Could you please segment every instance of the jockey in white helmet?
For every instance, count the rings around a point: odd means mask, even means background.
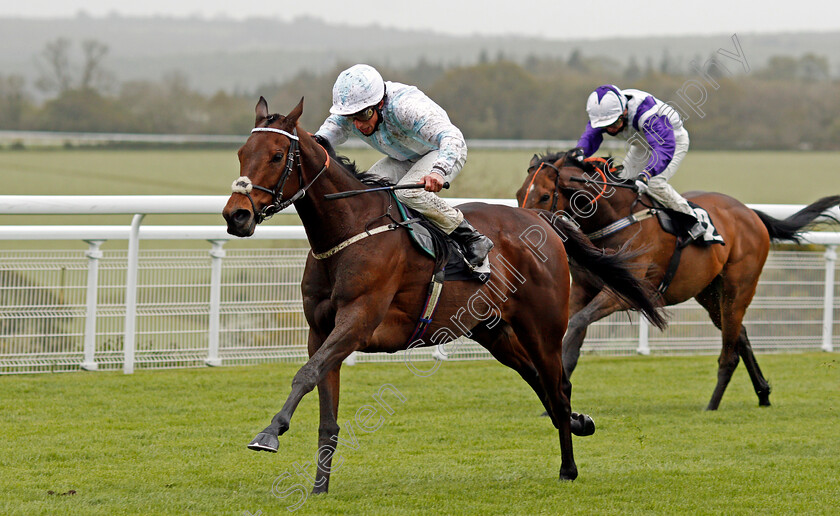
[[[460,210],[452,207],[434,193],[441,190],[445,181],[452,181],[460,172],[466,160],[467,150],[464,138],[460,130],[452,124],[444,110],[415,87],[383,80],[379,72],[369,65],[357,64],[342,72],[338,77],[333,88],[333,104],[329,116],[315,134],[316,138],[326,139],[332,146],[341,145],[352,133],[386,156],[372,166],[369,173],[386,178],[397,184],[424,184],[426,188],[396,190],[395,194],[406,205],[424,215],[463,247],[468,261],[474,266],[482,265],[493,245],[490,239],[480,233],[465,220]]]
[[[624,169],[622,176],[628,179],[634,178],[638,191],[649,195],[667,207],[696,219],[694,212],[687,202],[667,181],[673,176],[689,148],[689,136],[678,113],[670,106],[644,91],[633,89],[619,90],[615,85],[602,85],[590,94],[586,105],[589,121],[575,148],[568,152],[571,158],[580,160],[595,153],[603,142],[603,133],[628,139],[629,147],[623,163]],[[699,238],[705,230],[698,221],[688,232],[692,238]]]

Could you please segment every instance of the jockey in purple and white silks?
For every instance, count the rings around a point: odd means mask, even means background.
[[[493,246],[492,242],[470,225],[461,212],[436,195],[442,188],[445,181],[452,181],[460,172],[466,161],[467,149],[465,140],[460,130],[452,124],[446,112],[416,87],[383,80],[379,72],[369,65],[357,64],[342,72],[338,77],[333,88],[333,105],[329,116],[315,134],[316,138],[326,139],[332,146],[340,145],[352,134],[387,156],[373,165],[368,172],[389,179],[396,184],[424,184],[426,188],[396,190],[395,194],[406,205],[424,215],[465,249],[465,258],[475,267],[482,264]]]
[[[591,93],[587,101],[587,111],[590,120],[574,149],[569,152],[571,158],[582,159],[595,153],[602,143],[604,133],[626,139],[629,145],[623,163],[624,169],[621,175],[627,179],[635,179],[637,190],[650,196],[667,207],[696,219],[694,212],[685,199],[667,182],[675,173],[689,148],[689,136],[678,113],[670,106],[644,91],[633,89],[619,90],[615,85],[602,85]],[[692,238],[699,238],[705,231],[699,221],[688,231]]]

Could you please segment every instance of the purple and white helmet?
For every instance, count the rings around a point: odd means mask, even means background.
[[[357,64],[340,73],[333,87],[333,104],[330,109],[330,113],[341,115],[352,115],[378,103],[384,97],[385,91],[384,80],[376,69],[366,64]]]
[[[592,92],[588,98],[586,108],[592,128],[599,128],[608,126],[616,122],[623,112],[626,107],[626,98],[616,86],[612,85],[602,85]]]

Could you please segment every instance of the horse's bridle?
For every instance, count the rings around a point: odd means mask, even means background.
[[[253,128],[251,133],[260,132],[269,132],[281,134],[289,138],[291,143],[288,150],[285,168],[273,190],[252,183],[248,176],[242,176],[232,183],[232,192],[246,195],[251,203],[255,219],[258,224],[290,206],[295,202],[305,196],[306,192],[329,166],[330,162],[329,154],[325,149],[326,160],[322,168],[309,184],[303,186],[303,170],[300,155],[299,139],[296,128],[290,133],[280,129],[265,127]],[[292,172],[297,161],[299,178],[299,189],[289,199],[281,200],[282,193],[286,183]],[[254,188],[272,195],[272,202],[258,211],[250,193]]]
[[[560,190],[560,171],[558,167],[551,163],[543,161],[534,173],[532,179],[522,203],[522,207],[524,207],[527,201],[530,190],[538,174],[544,165],[556,171],[555,186],[552,198],[552,203],[550,209],[552,213],[556,211]],[[606,190],[606,185],[603,185],[602,189],[595,198],[591,200],[589,204],[592,204],[602,197]],[[593,167],[599,172],[605,183],[607,182],[606,174],[598,167]]]

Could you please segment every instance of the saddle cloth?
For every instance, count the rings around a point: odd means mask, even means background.
[[[683,214],[662,206],[660,203],[653,201],[657,209],[656,214],[661,226],[663,230],[678,237],[682,237],[686,235],[689,228],[693,225],[694,221],[690,219]],[[693,244],[704,246],[708,246],[716,244],[725,245],[723,238],[717,231],[710,216],[707,211],[698,205],[689,201],[689,204],[694,212],[697,219],[705,229],[705,232],[700,239],[694,240]]]

